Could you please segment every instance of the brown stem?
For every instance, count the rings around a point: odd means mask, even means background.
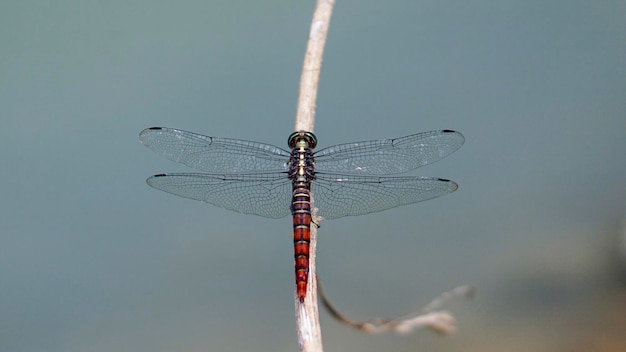
[[[312,21],[301,77],[296,114],[295,130],[313,132],[317,93],[323,52],[333,7],[335,0],[318,0]],[[305,300],[302,304],[295,294],[295,298],[297,329],[300,351],[307,352],[323,352],[320,326],[319,321],[316,276],[316,249],[317,227],[312,225],[311,229],[308,288]],[[314,221],[320,221],[314,217],[317,211],[313,208]],[[313,199],[314,195],[314,190],[311,199],[314,208]]]

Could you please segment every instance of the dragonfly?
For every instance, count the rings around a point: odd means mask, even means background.
[[[201,201],[233,211],[270,218],[293,217],[293,232],[296,291],[297,297],[302,303],[306,297],[309,268],[309,244],[314,202],[317,217],[327,220],[384,211],[395,207],[429,200],[454,192],[459,186],[454,182],[445,178],[414,176],[388,176],[409,171],[438,161],[460,148],[464,142],[463,134],[452,130],[439,130],[409,135],[405,137],[339,144],[314,151],[318,139],[312,132],[296,131],[288,137],[289,150],[268,144],[246,140],[212,137],[167,127],[151,127],[142,131],[138,137],[144,145],[164,157],[197,170],[202,173],[169,173],[152,175],[146,181],[149,186],[178,196]]]

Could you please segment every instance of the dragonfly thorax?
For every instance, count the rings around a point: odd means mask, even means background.
[[[289,178],[295,183],[299,184],[301,187],[311,182],[314,178],[314,159],[312,149],[317,145],[317,139],[313,133],[305,131],[298,131],[290,134],[288,141],[289,145],[292,149],[289,164]]]
[[[288,169],[289,178],[294,182],[301,185],[310,183],[315,177],[314,167],[315,163],[312,149],[307,146],[307,142],[300,140],[296,148],[293,149],[290,158]]]

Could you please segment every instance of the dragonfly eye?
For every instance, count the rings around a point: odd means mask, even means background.
[[[308,143],[308,147],[312,149],[316,147],[317,143],[317,139],[315,135],[311,132],[305,131],[296,131],[291,134],[288,139],[288,144],[290,148],[295,148],[299,140],[303,139]]]

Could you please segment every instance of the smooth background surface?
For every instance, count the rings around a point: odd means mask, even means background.
[[[296,93],[314,1],[5,1],[0,6],[0,351],[296,351],[293,309],[293,261],[289,219],[273,220],[238,214],[152,190],[143,181],[153,173],[188,170],[153,153],[138,142],[138,132],[149,126],[170,126],[209,135],[256,140],[283,146],[293,129]],[[450,339],[423,331],[407,336],[369,336],[344,328],[322,311],[324,341],[327,351],[623,351],[626,303],[625,257],[623,220],[626,214],[626,4],[622,1],[480,1],[476,2],[339,0],[336,6],[323,65],[315,131],[321,147],[344,142],[394,137],[443,127],[464,132],[467,145],[451,156],[414,174],[451,178],[461,185],[457,192],[443,198],[372,215],[324,222],[320,234],[318,270],[334,303],[355,319],[398,315],[421,308],[441,292],[465,283],[477,286],[478,296],[472,301],[457,300],[446,307],[456,314],[461,331]]]

